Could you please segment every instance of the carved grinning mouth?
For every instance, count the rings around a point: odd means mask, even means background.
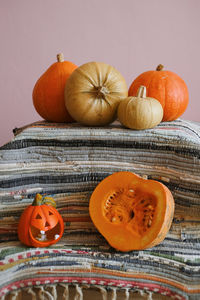
[[[37,228],[33,226],[32,225],[30,229],[32,237],[37,240],[42,242],[47,242],[55,240],[59,238],[61,233],[61,228],[60,223],[57,223],[56,226],[49,230],[40,230]]]

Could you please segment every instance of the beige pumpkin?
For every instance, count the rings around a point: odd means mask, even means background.
[[[89,62],[79,67],[74,71],[66,82],[65,91],[65,105],[71,116],[78,122],[85,125],[94,126],[99,126],[108,124],[114,121],[117,116],[117,109],[120,101],[128,96],[128,89],[125,80],[118,70],[107,64],[99,62]]]
[[[128,97],[123,101],[120,104],[118,108],[118,117],[120,122],[126,127],[133,129],[139,130],[152,128],[159,124],[163,117],[163,110],[162,106],[159,101],[153,98],[146,97],[146,86],[140,86],[137,93],[137,97]]]

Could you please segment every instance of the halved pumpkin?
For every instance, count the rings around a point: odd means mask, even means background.
[[[113,248],[122,251],[140,250],[152,247],[163,241],[169,231],[172,221],[174,213],[174,199],[169,189],[164,185],[158,181],[145,179],[131,172],[121,171],[123,172],[117,172],[107,177],[99,183],[93,192],[90,199],[89,208],[90,216],[95,226]]]

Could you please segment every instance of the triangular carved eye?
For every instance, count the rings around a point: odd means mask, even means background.
[[[53,215],[54,214],[50,211],[49,210],[49,215]]]
[[[41,214],[37,214],[36,219],[41,219],[43,218],[39,215]]]

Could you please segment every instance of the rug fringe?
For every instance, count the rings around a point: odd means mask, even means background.
[[[58,283],[58,285],[53,284],[41,286],[36,286],[25,288],[24,287],[24,291],[31,296],[31,300],[70,300],[70,286],[75,287],[75,291],[74,300],[83,300],[83,289],[89,289],[92,287],[89,285],[84,285],[74,284],[70,285],[67,283]],[[124,300],[129,300],[130,296],[130,292],[139,293],[142,298],[149,300],[153,300],[153,293],[152,291],[137,289],[132,290],[131,288],[126,288],[119,290],[124,292]],[[102,300],[108,300],[108,291],[111,291],[110,300],[117,300],[119,288],[115,287],[109,287],[108,290],[102,286],[94,285],[93,288],[96,288],[100,292],[102,296]],[[14,290],[16,291],[11,291],[9,296],[9,300],[16,300],[20,298],[21,290]],[[61,299],[58,295],[57,287],[59,286],[63,288]],[[5,300],[7,295],[3,295],[0,300]],[[38,291],[34,291],[35,288]]]
[[[38,286],[34,287],[39,289],[37,300],[46,300],[46,297],[45,296],[49,297],[48,298],[48,300],[54,300],[54,298],[52,294],[48,291],[44,289],[44,286]]]
[[[149,291],[150,292],[147,292],[148,295],[147,300],[153,300],[153,293]]]
[[[100,291],[102,296],[102,300],[107,300],[107,295],[108,297],[107,293],[107,290],[104,288],[100,286],[96,286]]]
[[[111,300],[117,300],[117,288],[113,288],[115,287],[111,288]]]
[[[123,300],[129,300],[129,294],[130,296],[129,289],[127,287],[125,290],[125,299]]]
[[[57,300],[58,298],[57,292],[56,285],[52,285],[50,286],[51,290],[51,293],[54,300]]]
[[[83,300],[83,294],[82,287],[77,284],[75,285],[76,289],[76,293],[74,299],[75,300]]]
[[[17,289],[16,291],[12,291],[10,294],[10,300],[17,300],[17,299],[19,295],[19,291]]]
[[[69,288],[68,284],[60,283],[59,282],[59,286],[63,287],[64,289],[62,297],[62,300],[69,300]]]
[[[25,291],[32,296],[32,300],[37,300],[37,298],[36,294],[33,289],[34,288],[28,287],[30,288],[26,288]]]

